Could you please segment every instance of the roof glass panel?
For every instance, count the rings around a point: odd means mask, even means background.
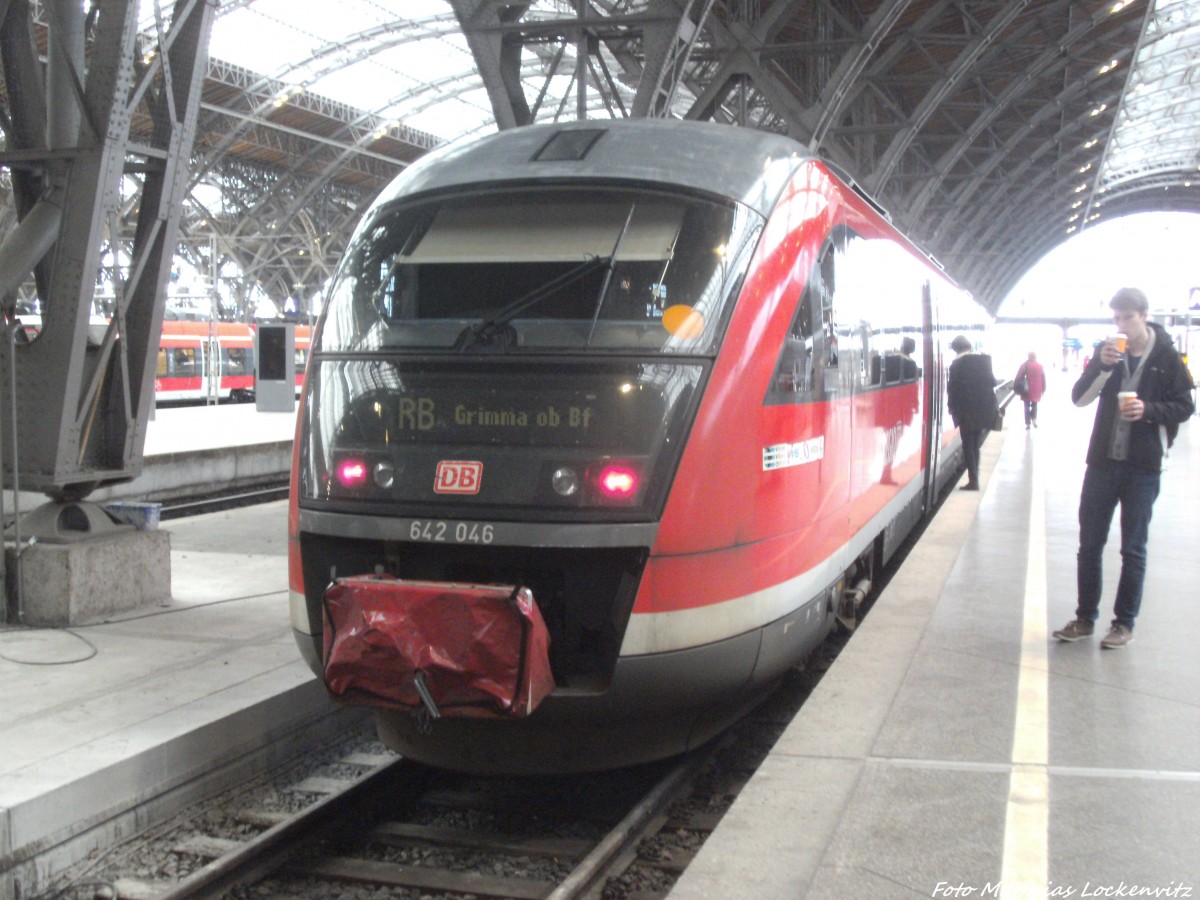
[[[1200,170],[1200,162],[1195,149],[1200,142],[1200,24],[1200,0],[1168,0],[1157,4],[1149,18],[1133,64],[1099,177],[1100,191],[1111,190],[1126,182],[1157,174]]]
[[[324,0],[255,0],[223,5],[211,33],[211,56],[412,128],[449,140],[491,121],[491,109],[469,49],[455,17],[445,0],[410,0],[383,2],[368,0],[340,0],[335,6]]]

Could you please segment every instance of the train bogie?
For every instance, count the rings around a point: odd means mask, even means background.
[[[566,771],[630,764],[682,752],[727,727],[826,635],[875,566],[894,550],[954,471],[955,435],[943,419],[940,296],[951,309],[962,294],[862,196],[784,137],[695,123],[619,122],[523,128],[446,149],[413,166],[377,201],[360,225],[332,286],[314,343],[298,427],[289,528],[292,619],[303,654],[320,674],[324,589],[339,577],[375,572],[444,584],[516,584],[530,589],[550,632],[549,661],[557,687],[536,711],[519,721],[437,717],[436,697],[421,710],[379,709],[381,735],[408,756],[434,764],[478,771]]]

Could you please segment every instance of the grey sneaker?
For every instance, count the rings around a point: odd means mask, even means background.
[[[1106,636],[1101,640],[1100,644],[1101,648],[1114,649],[1122,648],[1133,641],[1133,633],[1131,628],[1120,624],[1115,624],[1110,630]]]
[[[1091,636],[1094,631],[1094,623],[1085,620],[1075,619],[1070,622],[1062,628],[1052,632],[1052,636],[1062,641],[1073,642]]]

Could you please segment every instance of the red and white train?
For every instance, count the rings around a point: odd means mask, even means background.
[[[168,320],[163,323],[156,364],[155,383],[156,402],[223,400],[246,401],[253,399],[255,383],[255,326],[251,324],[184,320]],[[307,360],[310,328],[300,325],[295,327],[295,345],[297,389],[302,385],[304,368]]]
[[[725,125],[638,120],[533,126],[451,145],[410,166],[373,204],[351,240],[317,326],[298,423],[289,520],[291,619],[302,654],[328,682],[329,585],[371,573],[445,591],[444,628],[450,654],[470,654],[458,588],[499,584],[528,588],[546,626],[554,687],[539,707],[521,718],[437,716],[436,697],[414,710],[394,698],[372,701],[383,740],[410,758],[448,768],[486,772],[561,772],[621,766],[671,755],[700,744],[731,724],[823,639],[848,604],[961,470],[960,444],[943,402],[951,338],[985,328],[988,316],[864,196],[789,138]]]
[[[196,320],[164,320],[162,327],[156,362],[155,383],[155,402],[233,401],[253,401],[256,375],[255,354],[255,325],[250,324]],[[296,394],[301,388],[309,349],[311,329],[305,325],[297,325],[294,329]],[[35,340],[41,330],[41,317],[34,314],[23,314],[19,317],[23,342]],[[93,317],[92,332],[95,340],[101,340],[109,323],[105,317]]]

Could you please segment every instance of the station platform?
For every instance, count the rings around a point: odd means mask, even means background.
[[[178,807],[280,762],[284,737],[305,732],[314,741],[331,741],[367,721],[366,712],[335,707],[301,659],[291,632],[287,600],[286,503],[282,501],[162,523],[170,535],[171,600],[71,628],[30,628],[0,625],[0,680],[7,686],[0,710],[0,899],[36,896],[61,871],[114,841],[137,833]],[[255,412],[253,405],[160,409],[147,434],[147,469],[164,458],[194,483],[220,478],[219,468],[257,448],[283,445],[279,452],[289,465],[295,415]]]
[[[99,502],[132,498],[150,498],[160,501],[194,495],[198,484],[249,489],[286,480],[290,467],[296,420],[296,412],[259,412],[253,403],[236,404],[228,403],[219,405],[159,407],[148,424],[141,474],[131,482],[105,487],[92,496]]]
[[[1010,408],[1005,432],[988,436],[983,453],[984,491],[951,495],[861,625],[669,895],[670,900],[895,898],[1200,897],[1200,617],[1196,613],[1200,495],[1200,419],[1181,427],[1153,514],[1144,598],[1132,645],[1102,650],[1098,641],[1107,632],[1120,562],[1118,525],[1110,533],[1100,620],[1094,638],[1066,644],[1050,635],[1074,617],[1078,502],[1094,408],[1076,409],[1060,393],[1041,403],[1039,428],[1026,432],[1017,403]]]
[[[137,501],[167,502],[181,498],[192,498],[205,488],[251,490],[285,481],[290,469],[296,419],[295,412],[258,412],[252,403],[214,405],[179,405],[158,408],[148,423],[141,472],[132,480],[99,488],[87,498],[98,503]],[[8,518],[16,507],[25,513],[46,501],[41,493],[20,491],[19,506],[14,506],[11,490],[4,493],[4,514]]]
[[[290,446],[294,438],[296,412],[259,412],[253,403],[224,403],[213,405],[179,405],[158,407],[148,424],[144,455],[149,459],[178,453],[226,450],[231,447],[284,442]]]
[[[984,443],[983,492],[952,494],[865,620],[671,893],[673,900],[706,898],[1196,896],[1200,878],[1200,625],[1189,613],[1200,569],[1195,550],[1200,491],[1200,427],[1195,419],[1181,430],[1152,523],[1146,596],[1134,643],[1123,650],[1100,650],[1097,639],[1061,645],[1049,633],[1073,617],[1076,511],[1092,411],[1044,402],[1040,429],[1026,433],[1012,408],[1007,429]],[[301,660],[290,633],[286,590],[286,505],[281,502],[162,523],[171,536],[171,602],[69,630],[0,627],[0,677],[8,687],[0,712],[0,898],[36,896],[60,872],[116,838],[131,836],[164,816],[174,805],[218,789],[240,761],[269,768],[281,738],[301,731],[320,742],[366,722],[365,712],[334,707]],[[255,424],[187,422],[168,439],[187,443],[253,441],[259,429],[290,427],[282,414]],[[1119,560],[1112,545],[1101,624],[1107,623]],[[249,406],[217,414],[254,420]]]

